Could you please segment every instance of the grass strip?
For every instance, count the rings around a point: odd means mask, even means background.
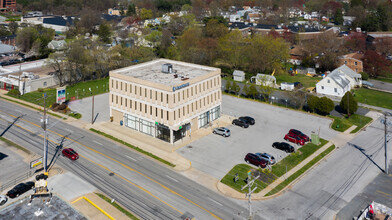
[[[343,132],[345,131],[352,126],[355,125],[358,127],[356,128],[352,131],[349,133],[355,133],[361,129],[371,121],[372,121],[372,118],[369,117],[356,114],[352,115],[349,118],[332,116],[327,116],[334,119],[334,122],[332,123],[331,128],[337,131]]]
[[[289,184],[296,179],[301,175],[307,171],[309,169],[315,164],[323,158],[328,154],[335,149],[335,145],[332,145],[327,149],[317,156],[303,167],[289,177],[284,181],[269,192],[264,196],[270,196],[275,194],[279,192]]]
[[[3,137],[0,137],[0,140],[6,143],[7,145],[12,146],[18,149],[23,151],[28,154],[31,154],[31,152],[25,148],[7,139]]]
[[[90,130],[98,134],[102,135],[115,141],[133,149],[137,151],[153,158],[163,163],[172,167],[175,167],[175,165],[170,162],[163,159],[155,155],[140,148],[132,145],[122,140],[105,133],[105,132],[100,131],[93,128],[90,128]]]
[[[294,153],[292,153],[284,158],[280,161],[274,165],[272,167],[272,174],[277,175],[275,176],[280,177],[286,173],[286,170],[289,171],[300,163],[319,149],[327,143],[328,143],[328,141],[324,139],[320,138],[320,140],[321,144],[317,145],[313,144],[314,143],[309,143],[301,147]]]
[[[16,103],[26,107],[34,109],[38,111],[43,112],[43,110],[27,104],[14,100],[6,98],[2,96],[0,96],[0,98],[2,98],[8,101]],[[66,119],[59,115],[52,113],[48,111],[47,110],[47,114],[48,114],[55,117],[60,118],[62,118],[63,120],[67,120]]]
[[[246,186],[245,179],[248,177],[247,172],[251,170],[255,170],[255,168],[250,166],[246,164],[238,164],[232,168],[229,172],[229,173],[224,176],[221,181],[223,183],[239,192],[244,193],[248,192],[248,188],[241,190],[241,189],[245,184]],[[259,180],[256,180],[255,183],[258,187],[255,191],[255,193],[259,192],[267,186],[267,184]],[[239,178],[237,182],[234,182],[235,174],[239,174],[238,175]]]
[[[392,93],[384,92],[370,89],[362,88],[364,87],[357,89],[354,90],[355,94],[355,98],[358,102],[374,106],[376,106],[384,108],[392,109]]]
[[[111,199],[110,199],[104,195],[99,193],[94,193],[102,199],[109,203],[120,211],[124,214],[131,219],[135,220],[139,220],[139,218],[138,218],[130,212],[115,202],[113,202],[112,204]]]

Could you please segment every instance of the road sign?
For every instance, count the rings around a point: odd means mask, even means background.
[[[30,162],[30,167],[31,169],[41,164],[42,164],[43,160],[43,158],[41,157],[39,158],[34,160]]]
[[[239,177],[238,173],[236,173],[234,179],[235,184],[239,179]]]
[[[66,87],[59,87],[58,89],[57,87],[56,98],[56,102],[59,104],[63,103],[64,101],[65,103],[66,97]]]

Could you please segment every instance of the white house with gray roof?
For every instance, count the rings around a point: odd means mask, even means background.
[[[355,87],[361,86],[362,82],[361,75],[355,72],[345,65],[343,65],[338,68],[334,70],[323,79],[316,84],[316,90],[318,94],[332,95],[333,96],[343,97],[345,93]]]

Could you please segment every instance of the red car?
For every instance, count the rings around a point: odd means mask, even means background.
[[[304,140],[305,142],[309,142],[310,140],[309,136],[306,135],[300,131],[295,129],[290,129],[289,132],[289,134],[291,134],[295,136],[297,136]]]
[[[284,139],[287,141],[289,141],[296,144],[303,145],[305,144],[305,141],[301,138],[292,134],[289,133],[285,135]]]
[[[254,154],[250,153],[248,153],[244,159],[246,162],[254,165],[260,168],[265,168],[268,162],[268,161]]]
[[[62,150],[62,155],[67,157],[71,159],[72,160],[77,160],[79,157],[78,153],[71,148],[66,148]]]

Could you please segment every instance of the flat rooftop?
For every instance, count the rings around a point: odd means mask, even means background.
[[[152,61],[116,70],[110,72],[120,74],[156,83],[163,84],[169,86],[173,86],[185,83],[190,80],[209,73],[220,69],[216,68],[194,64],[176,61],[165,59],[158,59]],[[162,72],[162,65],[168,63],[172,65],[173,69],[173,73],[166,73]],[[173,77],[177,73],[177,78]],[[182,80],[186,78],[189,80]]]

